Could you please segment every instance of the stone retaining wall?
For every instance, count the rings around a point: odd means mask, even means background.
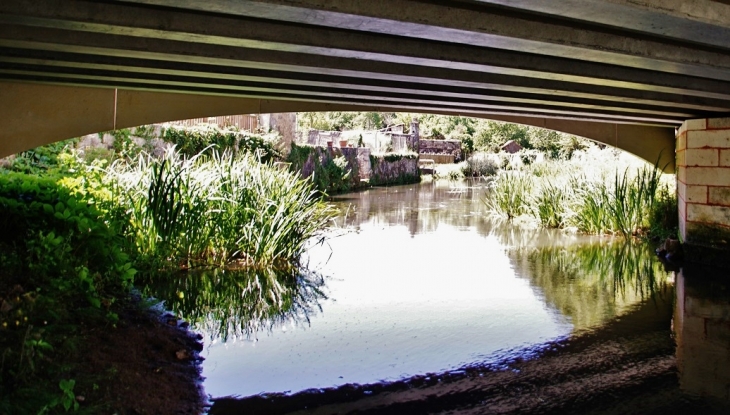
[[[414,183],[420,181],[420,171],[418,167],[418,157],[407,157],[397,158],[397,156],[370,156],[372,169],[372,173],[370,177],[370,185],[382,185]]]
[[[436,154],[445,154],[453,156],[453,162],[459,162],[463,160],[463,155],[461,147],[461,141],[457,140],[443,140],[421,139],[419,142],[419,154],[427,158],[432,158],[431,155]]]

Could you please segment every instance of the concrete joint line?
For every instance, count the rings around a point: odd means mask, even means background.
[[[117,115],[118,95],[118,90],[116,87],[114,90],[113,115],[113,130],[117,130]]]

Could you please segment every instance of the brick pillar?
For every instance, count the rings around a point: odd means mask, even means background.
[[[685,250],[687,261],[730,266],[730,118],[716,118],[714,119],[697,119],[685,121],[678,131],[676,153],[677,176],[680,234]]]

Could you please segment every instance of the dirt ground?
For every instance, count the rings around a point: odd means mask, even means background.
[[[203,349],[200,339],[186,329],[187,325],[170,314],[163,314],[131,307],[121,314],[116,328],[101,328],[90,330],[85,335],[85,360],[79,370],[100,381],[83,398],[87,405],[104,407],[103,413],[123,415],[130,414],[155,415],[179,414],[192,415],[204,412],[205,398],[202,391],[198,352]]]

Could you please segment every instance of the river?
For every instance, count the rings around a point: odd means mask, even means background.
[[[687,410],[725,414],[730,396],[730,302],[726,283],[709,278],[705,270],[670,271],[653,256],[651,246],[604,237],[592,237],[496,222],[488,217],[482,199],[486,190],[484,182],[439,182],[381,188],[331,198],[342,213],[326,242],[312,244],[304,260],[308,270],[297,274],[203,272],[167,281],[152,290],[205,337],[203,372],[205,392],[215,401],[209,413],[351,413],[682,413]],[[723,278],[722,271],[711,270],[708,274]]]

